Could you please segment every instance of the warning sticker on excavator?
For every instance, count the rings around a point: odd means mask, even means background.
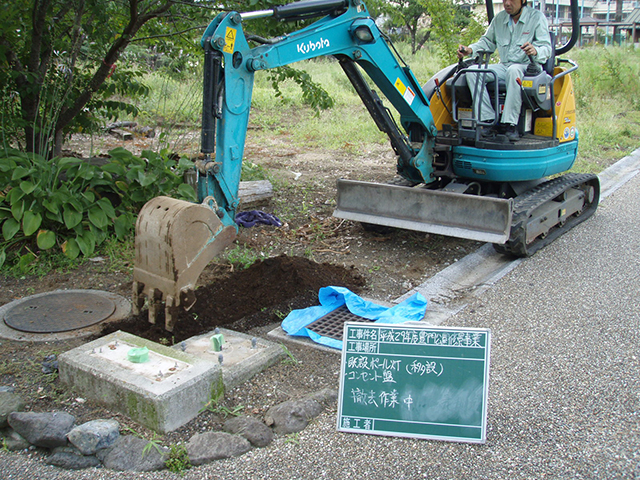
[[[401,79],[398,77],[394,85],[401,94],[405,100],[410,106],[414,100],[416,95],[410,87],[405,86]]]
[[[226,44],[224,48],[223,47],[223,52],[231,54],[234,52],[236,38],[237,30],[230,27],[226,28],[225,40]]]
[[[533,81],[531,80],[526,80],[522,81],[522,86],[525,88],[532,88],[533,86]]]

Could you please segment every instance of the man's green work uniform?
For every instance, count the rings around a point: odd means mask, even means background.
[[[515,25],[508,13],[503,10],[494,17],[486,33],[475,43],[468,47],[472,49],[474,57],[479,51],[494,52],[497,48],[500,58],[500,63],[489,65],[489,69],[496,72],[497,78],[506,82],[507,90],[504,107],[501,118],[503,124],[517,125],[522,101],[521,91],[516,79],[522,77],[529,63],[529,58],[520,47],[529,41],[536,49],[537,53],[533,58],[537,63],[544,64],[551,55],[551,46],[549,30],[547,19],[540,11],[523,5],[520,17]],[[486,122],[493,122],[495,113],[490,101],[486,88],[480,84],[482,95],[480,104],[481,108],[478,116],[478,102],[474,101],[474,117]],[[466,77],[470,89],[473,95],[476,83],[476,73],[467,73]],[[485,75],[489,81],[493,80],[493,75]]]

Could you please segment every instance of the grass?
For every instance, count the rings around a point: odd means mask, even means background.
[[[32,275],[41,278],[54,271],[64,273],[76,269],[84,264],[91,263],[92,258],[107,258],[104,263],[100,262],[106,273],[129,272],[133,269],[135,253],[133,236],[122,241],[112,237],[107,238],[103,244],[97,247],[91,258],[81,256],[72,260],[65,256],[62,252],[52,250],[36,251],[36,260],[21,268],[21,264],[7,265],[3,266],[1,273],[5,275],[17,278],[23,278],[27,275]]]
[[[208,411],[215,414],[220,415],[224,417],[234,416],[234,417],[242,415],[245,407],[243,405],[239,405],[232,408],[220,404],[218,400],[210,399],[207,403],[201,410],[201,412]]]
[[[193,126],[199,124],[202,108],[201,98],[202,92],[201,74],[197,73],[193,76],[182,80],[169,77],[159,72],[149,72],[144,79],[144,83],[150,88],[151,94],[137,104],[140,111],[140,120],[154,124],[160,122],[163,126],[188,125]]]
[[[608,48],[597,46],[572,50],[568,56],[577,61],[580,67],[573,76],[576,93],[580,145],[578,157],[573,170],[597,173],[637,148],[640,135],[640,50],[622,47]]]
[[[167,469],[172,472],[182,476],[184,472],[192,467],[186,447],[181,444],[177,445],[171,445],[167,460],[164,462]]]
[[[287,143],[302,150],[317,149],[344,151],[356,154],[365,153],[369,144],[388,144],[387,137],[377,129],[336,60],[327,57],[298,63],[293,66],[307,71],[315,82],[322,86],[336,102],[331,110],[316,112],[302,104],[302,90],[291,80],[281,86],[282,98],[275,98],[268,72],[256,72],[253,93],[250,136],[252,143],[270,145],[278,137],[284,137]],[[575,48],[566,56],[575,59],[581,67],[573,76],[578,106],[578,119],[581,147],[574,170],[597,172],[636,148],[640,130],[640,51],[631,48],[594,46],[596,47]],[[190,155],[195,149],[193,138],[183,144],[181,140],[186,124],[196,129],[200,120],[201,82],[199,73],[182,80],[170,79],[152,72],[144,79],[153,93],[140,105],[143,121],[156,123],[159,118],[167,135],[164,143],[179,151],[182,145]],[[444,66],[436,51],[425,48],[412,56],[408,44],[398,43],[396,47],[422,84]],[[269,173],[259,172],[264,177]]]
[[[296,446],[300,444],[300,441],[299,432],[292,432],[294,433],[290,433],[285,436],[285,443],[296,445]]]
[[[294,366],[299,364],[299,362],[295,357],[291,351],[283,344],[281,344],[282,349],[286,357],[283,361],[284,364],[290,365],[294,365]]]
[[[237,244],[232,248],[227,250],[226,255],[225,253],[227,259],[232,265],[240,270],[244,270],[250,267],[255,262],[260,259],[260,255],[253,249],[244,245]]]

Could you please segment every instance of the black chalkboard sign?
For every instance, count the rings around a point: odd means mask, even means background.
[[[344,329],[337,426],[338,431],[477,443],[485,443],[490,351],[490,330],[431,326],[414,324],[368,324],[347,322]]]

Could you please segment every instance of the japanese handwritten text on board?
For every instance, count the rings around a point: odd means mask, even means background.
[[[486,418],[489,372],[490,335],[489,329],[468,329],[414,325],[367,324],[347,322],[345,326],[338,411],[338,431],[478,443],[484,443],[486,436]]]

